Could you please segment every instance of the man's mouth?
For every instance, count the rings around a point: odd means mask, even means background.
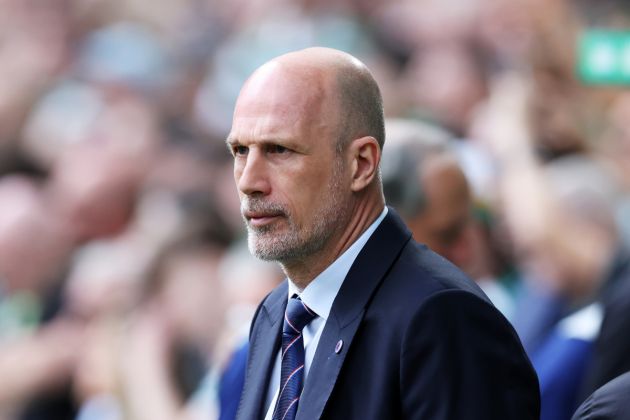
[[[247,211],[243,213],[243,214],[249,225],[256,227],[260,227],[271,223],[275,221],[279,218],[283,216],[283,214],[279,212],[251,212]]]

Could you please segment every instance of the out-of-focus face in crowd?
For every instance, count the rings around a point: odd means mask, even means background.
[[[0,284],[4,292],[27,291],[39,294],[47,290],[58,275],[73,244],[72,235],[58,224],[54,213],[50,211],[41,189],[27,178],[12,177],[3,179],[0,183],[0,200],[3,204],[0,208]]]
[[[468,181],[458,160],[451,135],[433,125],[414,120],[398,119],[387,119],[386,124],[388,132],[388,143],[383,154],[382,170],[385,196],[389,204],[398,209],[412,232],[415,240],[426,245],[472,275],[471,271],[475,262],[472,226],[472,194]]]

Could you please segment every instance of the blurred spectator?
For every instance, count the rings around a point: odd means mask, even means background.
[[[630,190],[630,178],[627,171],[627,166],[630,161],[628,150],[629,140],[627,122],[626,118],[630,109],[629,96],[625,93],[618,96],[613,102],[608,115],[609,124],[605,128],[602,141],[603,160],[621,185],[622,193],[617,203],[616,215],[619,228],[621,247],[617,258],[618,262],[611,270],[611,274],[619,279],[601,298],[604,309],[604,318],[594,351],[594,360],[588,371],[582,394],[584,398],[609,381],[630,369],[630,359],[627,355],[630,350],[630,345],[626,333],[630,327],[627,315],[630,308],[630,256],[629,228]]]
[[[29,293],[40,298],[51,292],[56,276],[61,274],[73,246],[73,237],[64,227],[57,224],[53,214],[47,210],[47,204],[41,187],[27,177],[12,176],[3,178],[0,182],[0,198],[3,204],[0,208],[0,250],[1,296],[5,297],[19,293]]]
[[[582,388],[593,364],[607,363],[593,350],[593,343],[601,337],[602,318],[608,315],[609,308],[605,298],[619,282],[627,282],[630,264],[629,256],[619,248],[614,221],[614,202],[613,179],[590,161],[577,158],[564,158],[550,164],[546,178],[557,198],[562,220],[554,222],[550,235],[557,235],[560,239],[550,238],[551,244],[539,244],[537,252],[527,248],[525,262],[530,264],[530,273],[555,288],[555,297],[559,299],[560,321],[532,354],[532,362],[539,367],[542,394],[547,393],[547,418],[569,418],[566,413],[571,413],[580,401]],[[579,243],[564,243],[565,240]],[[557,411],[551,411],[553,405]]]
[[[223,321],[224,301],[217,273],[221,249],[213,245],[210,238],[194,239],[176,243],[162,253],[150,278],[152,291],[133,317],[130,329],[122,334],[123,346],[128,350],[120,354],[122,390],[121,400],[124,416],[139,419],[155,419],[198,418],[189,416],[184,404],[198,386],[204,373],[207,360],[217,342]]]
[[[625,267],[629,260],[620,245],[614,215],[619,192],[611,175],[596,161],[586,156],[570,156],[554,160],[542,167],[537,159],[527,118],[528,90],[522,79],[507,78],[500,81],[486,110],[484,140],[500,164],[499,190],[508,226],[526,282],[525,289],[530,295],[521,302],[522,311],[515,317],[515,325],[539,375],[542,398],[541,419],[569,419],[579,401],[580,391],[593,358],[593,344],[599,334],[602,318],[607,310],[604,298],[616,284],[625,281]]]
[[[67,223],[71,228],[77,241],[81,242],[106,236],[110,236],[122,232],[132,216],[136,197],[139,191],[142,162],[119,153],[113,153],[96,146],[86,145],[74,149],[64,154],[54,167],[50,182],[47,187],[52,212],[57,214],[61,223]]]
[[[70,275],[67,289],[68,309],[88,322],[88,332],[80,360],[74,374],[74,394],[81,408],[80,419],[125,418],[130,412],[143,417],[145,408],[139,401],[138,387],[148,380],[145,398],[150,399],[162,392],[172,397],[155,409],[161,410],[190,394],[203,373],[204,363],[201,353],[206,350],[215,331],[209,327],[208,319],[220,326],[221,298],[216,292],[215,271],[225,239],[200,232],[191,237],[189,222],[179,217],[177,204],[153,192],[144,196],[135,220],[124,235],[84,246]],[[174,411],[163,412],[169,419]],[[199,231],[201,225],[195,225],[195,231]],[[175,239],[183,235],[190,239]]]
[[[77,356],[76,350],[82,336],[82,326],[74,320],[58,316],[63,311],[60,297],[64,272],[74,248],[73,235],[62,225],[58,224],[53,213],[49,212],[41,188],[26,177],[5,177],[0,182],[0,197],[3,203],[0,210],[0,340],[2,344],[0,354],[0,375],[8,381],[0,388],[0,413],[13,417],[23,410],[31,399],[41,395],[57,395],[66,388]],[[58,409],[48,406],[51,417],[69,412],[66,408]]]
[[[247,358],[249,325],[258,303],[284,278],[281,271],[276,264],[255,259],[250,253],[245,242],[239,241],[231,247],[219,267],[219,274],[227,307],[224,317],[224,323],[220,338],[213,350],[212,367],[191,402],[192,408],[201,416],[209,412],[218,413],[216,418],[223,420],[235,419],[243,386]]]
[[[387,203],[397,209],[411,230],[415,240],[426,245],[458,266],[479,283],[491,299],[506,316],[511,316],[513,303],[507,289],[498,281],[497,265],[493,257],[493,251],[480,221],[474,218],[472,193],[465,175],[459,163],[451,135],[437,127],[417,121],[388,119],[386,125],[388,143],[383,153],[381,168],[385,195]]]
[[[382,165],[385,193],[388,200],[393,206],[400,209],[416,239],[460,266],[465,268],[470,262],[470,250],[465,233],[469,225],[471,213],[471,196],[467,181],[448,142],[452,140],[448,134],[438,128],[414,121],[396,120],[387,120],[386,125],[388,136],[388,148],[384,151]]]

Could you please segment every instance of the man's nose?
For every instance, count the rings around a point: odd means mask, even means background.
[[[270,185],[263,154],[256,149],[251,149],[240,169],[240,172],[237,168],[237,183],[239,191],[243,194],[250,195],[260,194],[265,195],[270,192]]]

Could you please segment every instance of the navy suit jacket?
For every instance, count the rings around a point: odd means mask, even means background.
[[[626,420],[630,411],[630,400],[628,397],[630,394],[630,371],[609,382],[597,390],[582,403],[572,418],[572,420]]]
[[[453,419],[505,420],[512,419],[538,419],[540,407],[537,377],[512,327],[475,284],[449,262],[411,239],[411,234],[391,208],[388,214],[366,244],[352,266],[334,302],[319,342],[299,403],[297,419],[425,419],[430,420]],[[244,389],[237,418],[241,420],[263,419],[267,408],[265,402],[271,372],[279,346],[283,315],[287,301],[286,281],[265,298],[255,315],[250,336],[250,349]],[[341,341],[341,351],[335,351]]]

